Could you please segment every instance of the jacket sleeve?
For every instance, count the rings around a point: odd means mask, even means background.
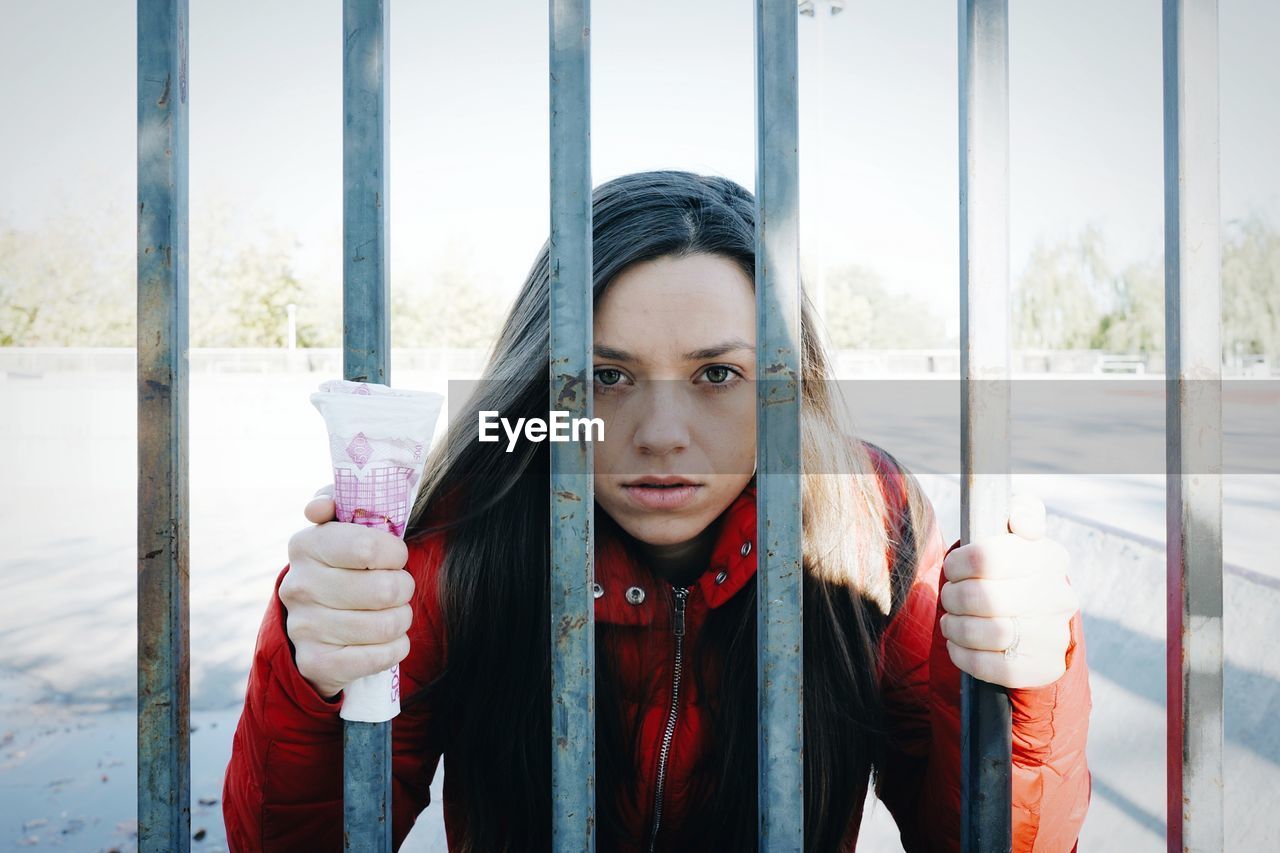
[[[341,694],[328,701],[299,674],[285,629],[286,611],[278,596],[279,584],[289,569],[288,565],[280,574],[258,635],[244,703],[224,781],[223,808],[229,846],[234,851],[307,850],[343,850],[343,722],[340,718]],[[435,553],[411,544],[407,569],[416,577],[414,618],[410,633],[410,654],[401,664],[402,712],[392,721],[393,835],[397,848],[431,798],[429,789],[443,750],[439,725],[433,726],[433,702],[412,697],[444,669],[443,627],[437,609]]]
[[[952,663],[940,630],[942,565],[945,555],[960,545],[959,539],[946,548],[929,511],[929,532],[924,539],[910,592],[885,631],[881,684],[889,742],[887,758],[877,778],[877,794],[895,818],[906,851],[959,851],[961,767],[960,732],[960,670]],[[1055,683],[1034,689],[1009,689],[1012,723],[1012,850],[1052,853],[1074,850],[1090,799],[1090,777],[1084,754],[1091,701],[1080,612],[1071,619],[1071,638],[1066,655],[1066,671]]]

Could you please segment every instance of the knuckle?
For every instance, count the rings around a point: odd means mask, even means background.
[[[398,605],[399,587],[397,580],[389,571],[374,571],[369,573],[370,583],[370,602],[376,609],[383,610]]]
[[[282,603],[287,606],[300,600],[301,574],[297,567],[291,566],[282,579],[278,588],[278,595]]]
[[[960,594],[962,608],[966,613],[975,614],[983,612],[986,595],[983,585],[972,582],[967,582],[960,585]]]
[[[409,553],[407,545],[398,537],[388,532],[383,532],[382,535],[386,537],[390,551],[388,568],[402,569],[407,565]]]
[[[957,569],[957,551],[953,551],[945,555],[942,568],[944,577],[948,581],[954,580]]]
[[[290,562],[296,562],[300,555],[304,553],[303,542],[303,537],[307,530],[299,530],[290,536],[287,547],[287,552]]]
[[[296,644],[300,641],[304,641],[314,633],[305,608],[299,608],[286,614],[285,634]]]
[[[397,664],[403,661],[409,654],[411,645],[408,636],[403,636],[392,642],[392,652],[393,658],[388,666]]]
[[[948,581],[943,584],[940,590],[939,597],[944,610],[949,613],[953,613],[957,610],[957,605],[954,592],[955,582]]]
[[[373,642],[378,643],[386,643],[394,640],[403,633],[400,629],[401,617],[397,609],[383,610],[377,614],[376,627]]]
[[[375,538],[366,534],[358,535],[353,543],[352,554],[358,566],[362,568],[373,568],[377,557],[377,546]]]
[[[976,656],[973,664],[974,668],[973,675],[983,681],[994,683],[1003,683],[1005,674],[1001,672],[1001,668],[999,664],[993,662],[989,657],[983,656]]]
[[[990,544],[984,541],[983,543],[972,546],[966,555],[966,561],[968,569],[968,573],[970,577],[978,577],[984,574],[988,563],[989,556],[988,551]]]
[[[317,671],[317,657],[310,643],[296,644],[294,660],[298,672],[306,678],[313,679],[320,675]]]

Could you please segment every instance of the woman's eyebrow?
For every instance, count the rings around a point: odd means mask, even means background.
[[[740,350],[754,350],[754,345],[741,338],[735,338],[710,346],[698,349],[684,354],[683,359],[687,361],[694,361],[715,358],[729,352]],[[610,360],[638,362],[642,360],[625,351],[605,345],[593,345],[593,351],[596,356]]]
[[[695,361],[715,358],[727,353],[739,350],[749,350],[754,351],[754,345],[740,338],[734,338],[721,343],[689,352],[683,356],[686,361]]]

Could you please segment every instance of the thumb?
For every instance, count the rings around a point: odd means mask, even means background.
[[[1029,540],[1041,539],[1045,535],[1046,511],[1043,501],[1031,495],[1013,494],[1010,500],[1009,520],[1008,525],[1009,532]]]
[[[304,516],[312,523],[319,524],[334,520],[336,516],[336,507],[333,497],[334,488],[332,484],[320,488],[304,508]]]

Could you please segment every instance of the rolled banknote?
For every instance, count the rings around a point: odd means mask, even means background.
[[[435,393],[392,389],[386,385],[334,380],[324,382],[310,400],[325,418],[334,478],[334,495],[337,520],[376,528],[403,537],[422,477],[426,456],[444,397]],[[340,715],[343,719],[380,723],[394,718],[400,711],[399,665],[388,671],[359,679],[345,688]]]

